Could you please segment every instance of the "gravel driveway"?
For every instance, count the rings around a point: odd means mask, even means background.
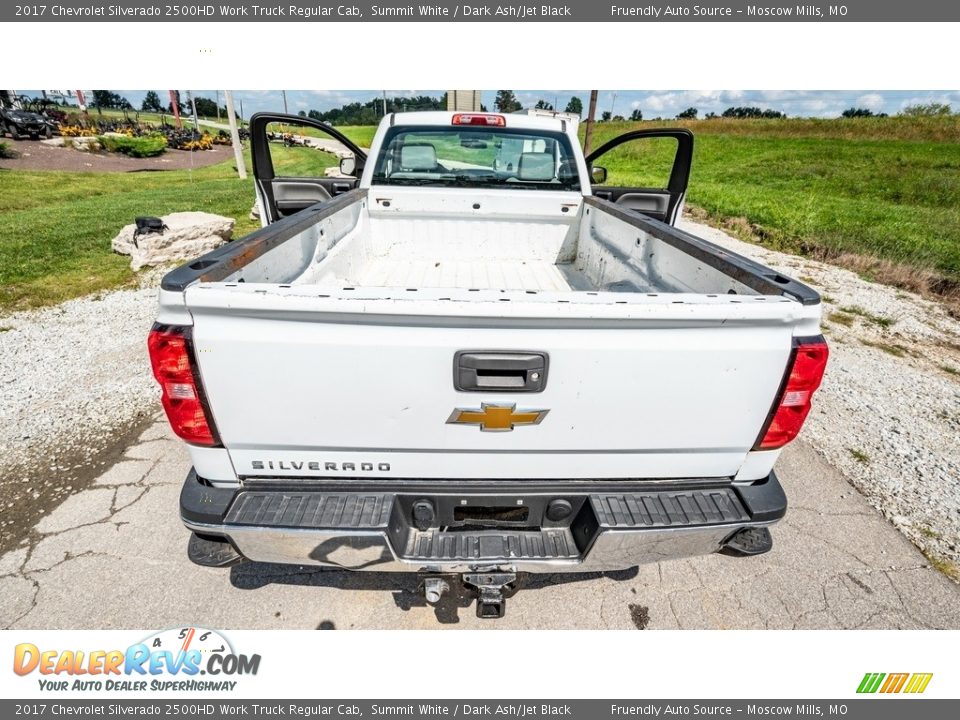
[[[863,495],[952,578],[960,582],[960,322],[950,317],[941,305],[890,287],[871,283],[846,270],[742,242],[717,229],[685,220],[679,224],[684,229],[802,280],[821,291],[824,301],[824,331],[831,348],[830,364],[801,437],[841,471]]]
[[[960,374],[960,325],[939,306],[908,293],[870,283],[845,270],[740,242],[713,228],[684,220],[681,227],[809,282],[825,293],[825,331],[831,344],[831,363],[802,437],[943,570],[957,579],[960,560]],[[0,468],[0,551],[15,546],[38,518],[86,486],[123,453],[156,411],[158,394],[149,371],[144,342],[155,313],[155,290],[121,291],[72,301],[55,308],[20,313],[0,319],[0,445],[4,450]]]
[[[122,454],[156,410],[160,399],[146,352],[146,338],[156,310],[156,289],[126,290],[74,300],[52,308],[20,312],[0,319],[0,461],[0,549],[16,544],[39,517],[90,482],[104,468]]]

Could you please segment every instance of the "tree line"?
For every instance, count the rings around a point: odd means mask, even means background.
[[[447,105],[447,92],[438,97],[423,95],[412,97],[395,96],[391,98],[375,97],[365,102],[352,102],[326,111],[300,110],[298,115],[334,125],[376,125],[384,114],[417,110],[445,110]],[[788,116],[782,111],[754,106],[732,106],[719,113],[707,112],[702,119],[726,118],[731,119],[784,119]],[[951,115],[953,111],[949,104],[931,102],[906,106],[897,115],[909,117],[934,117]],[[115,92],[106,90],[93,90],[91,106],[96,108],[128,110],[135,109],[128,100]],[[510,113],[523,110],[523,105],[512,90],[497,90],[493,106],[497,112]],[[213,99],[196,96],[193,100],[198,115],[205,117],[226,116],[226,105],[218,107]],[[158,113],[173,112],[172,102],[162,103],[158,93],[152,90],[147,92],[141,104],[140,111]],[[633,108],[628,116],[602,111],[597,122],[640,121],[644,119],[641,108]],[[888,114],[861,107],[851,107],[840,113],[842,118],[888,117]],[[583,117],[584,108],[581,98],[572,95],[562,111]],[[676,120],[693,120],[701,118],[698,108],[690,107],[675,115]],[[190,103],[181,98],[179,91],[173,91],[180,114],[192,115]],[[536,109],[555,111],[554,104],[541,98],[532,106]],[[482,112],[488,109],[481,106]],[[665,119],[657,116],[655,120]]]

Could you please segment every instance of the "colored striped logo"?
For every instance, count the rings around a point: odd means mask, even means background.
[[[867,672],[864,676],[856,691],[859,694],[868,694],[879,693],[886,694],[899,693],[918,694],[924,692],[933,676],[933,673],[871,673]]]

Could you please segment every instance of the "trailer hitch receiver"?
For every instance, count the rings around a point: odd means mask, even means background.
[[[491,573],[469,573],[462,576],[463,586],[476,593],[477,598],[476,613],[479,618],[497,619],[504,617],[506,605],[506,599],[514,594],[517,589],[517,575],[513,573],[489,572]]]

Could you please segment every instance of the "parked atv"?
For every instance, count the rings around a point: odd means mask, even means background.
[[[38,139],[42,137],[49,138],[53,135],[54,125],[48,118],[35,112],[4,107],[0,107],[0,135],[8,133],[14,139],[28,136],[32,139]]]

